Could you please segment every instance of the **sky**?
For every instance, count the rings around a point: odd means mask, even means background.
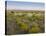
[[[11,9],[16,10],[44,10],[45,8],[45,4],[43,3],[31,2],[26,2],[14,1],[7,1],[7,10],[13,10]]]

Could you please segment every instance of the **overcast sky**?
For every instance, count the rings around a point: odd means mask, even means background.
[[[14,9],[15,10],[44,10],[45,6],[44,3],[40,3],[28,2],[24,2],[12,1],[7,1],[7,9],[10,10]]]

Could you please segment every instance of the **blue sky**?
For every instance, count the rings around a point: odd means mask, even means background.
[[[14,9],[15,10],[44,10],[45,6],[44,3],[40,3],[30,2],[24,2],[12,1],[7,1],[7,9],[9,10],[10,8],[10,10]]]

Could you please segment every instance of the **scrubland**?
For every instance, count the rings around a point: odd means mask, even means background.
[[[7,24],[7,29],[6,34],[10,35],[13,34],[13,35],[16,34],[26,34],[39,33],[44,33],[45,29],[45,16],[44,18],[45,14],[44,13],[46,12],[42,11],[34,11],[33,10],[31,11],[32,10],[28,11],[24,10],[26,11],[22,10],[9,10],[5,13],[7,13],[6,16],[6,24],[7,22],[6,26]]]

